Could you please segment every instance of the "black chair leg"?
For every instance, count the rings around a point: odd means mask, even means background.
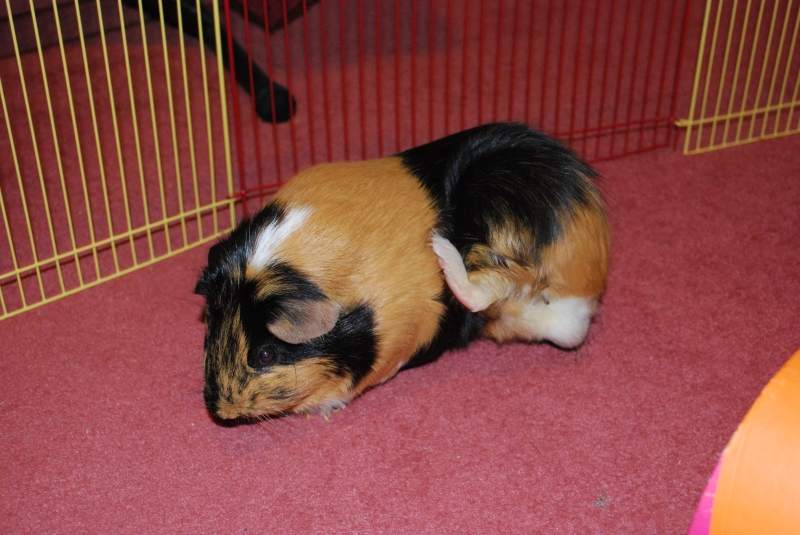
[[[237,83],[246,91],[250,92],[250,69],[252,69],[252,78],[256,113],[263,122],[287,122],[296,111],[296,101],[285,87],[272,81],[249,57],[246,50],[234,40],[232,40],[233,67]],[[125,0],[128,4],[138,8],[138,4],[141,3],[143,11],[155,19],[159,19],[163,11],[164,22],[174,27],[178,28],[178,6],[180,6],[183,29],[184,33],[199,39],[198,16],[194,0]],[[213,14],[210,9],[201,4],[200,20],[205,44],[217,54],[214,38],[215,32]],[[228,37],[224,27],[220,27],[222,45],[227,48]],[[230,70],[229,53],[226,49],[222,56],[224,66]],[[163,3],[160,11],[159,3]]]

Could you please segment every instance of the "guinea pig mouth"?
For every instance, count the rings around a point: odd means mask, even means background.
[[[270,403],[260,403],[255,399],[250,399],[246,402],[242,400],[238,400],[228,401],[221,398],[217,404],[215,413],[217,417],[226,420],[243,419],[262,419],[270,417],[283,415],[292,412],[294,404],[287,400],[282,402],[278,400],[270,400]]]
[[[223,401],[219,403],[219,406],[215,414],[220,418],[226,420],[234,420],[242,417],[246,417],[247,415],[234,405]]]
[[[260,411],[242,407],[232,403],[221,401],[214,415],[223,420],[240,420],[244,421],[249,420],[256,420],[274,415],[269,411],[260,412]],[[282,412],[277,410],[275,414],[279,414]]]
[[[230,401],[223,399],[218,400],[216,407],[212,412],[216,417],[227,421],[238,420],[255,422],[275,417],[285,416],[292,413],[305,414],[318,413],[327,416],[344,408],[354,395],[350,393],[345,393],[338,396],[320,397],[312,395],[304,399],[288,398],[283,400],[271,398],[267,401],[254,399],[249,399],[247,403],[242,400],[236,400]]]

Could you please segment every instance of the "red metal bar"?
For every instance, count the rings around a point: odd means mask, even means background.
[[[634,155],[640,154],[667,147],[669,145],[665,143],[661,144],[656,144],[630,151],[614,154],[610,154],[606,156],[588,160],[589,163],[597,163],[621,158]]]
[[[451,38],[452,16],[452,0],[448,0],[447,9],[447,20],[445,54],[446,54],[445,77],[444,111],[445,135],[450,133],[449,125],[450,121],[450,76],[451,54]]]
[[[377,94],[376,98],[377,110],[377,134],[378,152],[379,156],[383,156],[383,125],[382,114],[382,80],[381,65],[382,61],[381,50],[381,7],[382,3],[381,0],[376,0],[375,4],[376,14],[376,52],[375,56],[376,72],[376,90]]]
[[[237,158],[239,169],[239,173],[240,191],[234,196],[243,196],[246,191],[243,150],[241,135],[242,131],[241,118],[240,114],[234,61],[229,0],[224,0],[225,21],[228,38],[228,56],[230,68],[231,84],[232,89],[231,93],[236,135]],[[242,206],[244,215],[247,216],[247,205],[243,198]],[[224,92],[224,87],[219,89]]]
[[[461,92],[461,105],[460,128],[461,130],[465,129],[465,117],[467,94],[466,85],[468,58],[468,34],[469,12],[469,1],[466,1],[464,7],[464,19],[462,45],[462,69]],[[477,76],[480,77],[480,71]]]
[[[620,64],[618,72],[616,93],[614,101],[613,114],[613,121],[617,121],[618,111],[619,109],[623,83],[623,77],[628,37],[628,31],[629,27],[631,2],[628,0],[626,6],[625,19],[620,56]],[[611,136],[609,154],[613,154],[616,137],[616,135]],[[635,82],[632,79],[631,85]],[[632,94],[629,96],[632,98]]]
[[[288,17],[286,0],[282,1],[283,14],[285,57],[286,65],[287,87],[290,95],[294,94],[293,90],[291,58],[289,40]],[[290,113],[290,117],[289,122],[292,146],[293,173],[295,174],[299,171],[296,128],[295,119],[295,114]]]
[[[278,183],[282,183],[281,152],[280,138],[278,131],[275,108],[275,100],[274,87],[270,85],[271,118],[275,168]],[[271,81],[274,80],[273,58],[272,54],[271,35],[269,31],[265,31],[265,46],[267,54],[267,64],[268,76]],[[265,21],[269,21],[269,15],[266,0],[263,0],[262,7],[263,5]]]
[[[544,131],[544,120],[546,96],[547,95],[546,86],[546,82],[548,78],[548,67],[550,52],[550,30],[552,26],[552,22],[551,17],[553,9],[548,4],[548,13],[547,18],[545,43],[544,62],[542,73],[541,96],[540,106],[539,127]]]
[[[431,0],[429,10],[429,79],[429,141],[432,141],[434,137],[434,69],[435,47],[434,33],[435,25],[435,13],[434,4]]]
[[[587,96],[584,114],[584,128],[589,128],[589,118],[592,100],[592,95],[594,87],[594,66],[596,61],[596,57],[598,40],[597,35],[600,19],[599,9],[596,9],[594,17],[594,22],[592,32],[592,47],[590,59],[587,87]],[[584,136],[581,152],[582,156],[587,154],[587,138]]]
[[[684,13],[684,19],[681,33],[679,50],[677,56],[675,73],[675,83],[673,87],[673,92],[672,101],[670,109],[670,114],[672,126],[668,132],[668,136],[667,143],[669,144],[671,132],[676,132],[673,143],[677,144],[678,137],[676,128],[674,126],[676,115],[675,111],[677,106],[677,102],[678,92],[680,88],[680,77],[685,48],[687,31],[689,22],[689,17],[691,10],[692,0],[687,0],[686,7]]]
[[[326,137],[327,161],[332,161],[332,144],[331,121],[330,111],[331,109],[329,98],[330,93],[327,67],[326,27],[326,20],[324,12],[324,6],[325,0],[320,0],[321,38],[321,45],[323,84],[323,91]]]
[[[258,132],[259,122],[259,118],[256,111],[256,99],[254,83],[252,46],[248,13],[249,9],[244,9],[245,39],[248,60],[249,94],[253,136],[253,142],[255,150],[256,170],[256,174],[259,186],[263,186],[263,176],[261,162],[260,142]],[[263,203],[263,198],[259,198],[259,203]]]
[[[553,131],[557,131],[559,127],[559,122],[561,107],[561,91],[564,67],[566,28],[566,24],[568,8],[568,3],[564,1],[563,8],[561,26],[561,35],[559,47],[559,57],[556,80],[557,80],[556,91],[556,101],[554,123]]]
[[[664,125],[669,125],[672,119],[663,115],[662,117],[649,118],[642,121],[634,121],[630,123],[621,122],[607,125],[601,125],[588,128],[578,129],[574,131],[553,132],[552,135],[559,138],[564,138],[569,136],[576,137],[580,135],[599,134],[606,132],[622,131],[631,126],[635,127],[642,125],[654,125],[654,128],[657,128],[659,124]]]
[[[528,47],[528,59],[526,76],[525,97],[525,103],[524,112],[525,122],[529,124],[531,123],[530,110],[530,104],[532,89],[531,90],[532,81],[534,50],[533,51],[534,39],[535,7],[534,4],[531,4],[529,31],[528,38],[529,38]]]
[[[646,99],[650,89],[651,69],[653,62],[658,25],[661,18],[661,14],[662,0],[658,0],[653,25],[651,31],[651,36],[650,47],[645,75],[644,98],[642,108],[641,119],[643,120],[646,115],[647,103]],[[638,146],[641,147],[644,141],[644,129],[640,128],[639,133]],[[667,54],[668,48],[665,52],[665,60]],[[672,27],[670,23],[670,34]],[[657,108],[656,113],[660,112]],[[662,80],[664,74],[662,71]]]
[[[308,23],[307,0],[302,0],[303,20],[304,44],[305,66],[306,88],[306,104],[308,111],[309,133],[310,157],[312,165],[316,163],[314,115],[313,102],[311,90],[312,80],[311,76],[310,63],[309,25]]]
[[[630,123],[632,114],[633,104],[637,80],[639,60],[639,54],[641,47],[642,38],[641,34],[644,23],[643,20],[645,9],[645,5],[641,3],[636,33],[636,40],[633,52],[633,68],[632,72],[626,117],[626,122]],[[624,138],[623,151],[627,151],[628,147],[630,129],[625,131]],[[643,109],[646,102],[647,93],[643,93]]]
[[[474,0],[466,0],[462,3],[447,2],[446,28],[440,27],[445,20],[439,20],[435,2],[420,4],[419,0],[408,2],[394,0],[394,36],[386,38],[394,41],[394,58],[387,56],[383,60],[395,63],[389,69],[394,71],[395,142],[392,148],[400,150],[410,143],[415,146],[426,136],[422,131],[427,130],[429,139],[437,138],[441,112],[435,108],[444,108],[444,133],[449,135],[451,128],[472,126],[476,112],[478,123],[490,120],[503,120],[507,114],[500,110],[503,99],[508,98],[508,119],[519,118],[520,106],[524,105],[525,120],[551,132],[556,136],[577,144],[589,161],[601,161],[651,150],[672,144],[673,138],[671,126],[675,116],[684,50],[686,46],[691,0],[683,1],[674,0],[671,7],[661,0],[656,5],[627,2],[624,13],[616,0],[605,2],[599,7],[585,0],[567,5],[547,2],[547,13],[542,12],[542,3],[527,2],[531,14],[520,0],[514,0],[513,7],[501,0],[500,4]],[[308,120],[311,163],[326,159],[323,148],[316,146],[315,138],[326,134],[327,160],[340,157],[339,152],[333,155],[334,133],[339,137],[338,111],[330,107],[332,94],[329,84],[327,59],[339,68],[337,58],[341,61],[342,107],[344,134],[344,158],[359,157],[351,153],[350,141],[351,128],[358,128],[354,114],[356,103],[351,101],[357,97],[360,123],[361,150],[351,147],[363,158],[370,157],[374,142],[371,138],[374,125],[368,115],[373,105],[368,99],[375,98],[377,110],[377,153],[383,155],[384,126],[390,127],[383,119],[384,105],[384,89],[386,70],[381,60],[382,38],[382,8],[392,10],[392,2],[382,6],[381,0],[375,0],[375,71],[366,72],[373,49],[367,49],[373,39],[365,25],[372,23],[371,14],[365,11],[364,0],[358,1],[358,83],[352,77],[357,75],[349,69],[356,69],[355,61],[355,50],[347,50],[349,45],[355,46],[352,24],[356,23],[350,7],[356,3],[339,0],[339,13],[330,13],[333,32],[339,16],[338,40],[335,35],[331,37],[341,48],[340,52],[332,51],[333,56],[328,58],[326,34],[327,27],[324,9],[332,9],[326,0],[320,0],[322,63],[322,88],[315,86],[312,76],[317,67],[311,51],[315,28],[310,27],[307,0],[303,0],[302,7],[304,16],[303,31],[305,58],[304,69],[306,88],[303,96],[307,102]],[[246,213],[250,199],[273,191],[278,185],[271,183],[271,164],[261,160],[267,153],[261,154],[261,143],[267,151],[269,142],[261,140],[259,136],[266,129],[255,118],[254,82],[252,69],[250,75],[251,97],[251,112],[254,117],[252,134],[254,138],[255,165],[244,158],[244,144],[249,143],[242,128],[242,102],[237,90],[232,91],[231,108],[236,131],[235,162],[239,166],[236,197],[242,198]],[[273,116],[272,127],[275,149],[275,168],[280,183],[282,179],[281,164],[288,165],[284,158],[288,158],[287,126],[291,128],[292,155],[295,171],[305,157],[298,146],[295,120],[300,116],[292,118],[289,126],[277,125]],[[282,0],[287,83],[292,93],[292,59],[299,60],[290,54],[288,28],[288,2]],[[425,75],[416,72],[424,60],[425,46],[419,39],[428,40],[428,82],[423,81]],[[274,80],[272,50],[268,32],[265,37],[269,75]],[[258,45],[251,42],[248,14],[245,14],[247,49],[249,56]],[[424,109],[417,109],[426,96],[418,91],[429,90],[427,129],[425,125]],[[427,22],[417,19],[429,8],[428,36],[421,35]],[[376,93],[369,95],[365,94],[372,76],[376,76]],[[528,25],[527,60],[522,58],[525,46],[523,33]],[[228,35],[230,70],[236,69],[231,57],[232,37]],[[540,116],[531,122],[531,114],[535,112],[536,98],[540,98],[538,109]],[[638,111],[640,92],[646,98],[651,92],[653,98],[644,101]],[[481,24],[475,27],[477,44],[471,42],[472,24]],[[226,3],[225,22],[230,26],[230,6]],[[442,107],[440,85],[443,74],[445,99]],[[235,73],[231,72],[231,87],[238,89]],[[491,69],[494,79],[491,83],[486,77],[485,68]],[[512,28],[508,28],[504,16],[512,16],[513,12]],[[324,106],[325,119],[313,117]],[[401,50],[411,35],[410,51]],[[496,43],[488,43],[488,31],[496,37]],[[505,71],[510,48],[510,73]],[[671,12],[670,22],[662,24],[662,19]],[[268,20],[266,0],[254,0],[263,2],[265,16]],[[459,25],[463,32],[463,44],[458,37]],[[445,57],[438,61],[436,46]],[[514,101],[516,95],[526,100],[518,104]],[[495,15],[497,26],[495,33],[491,27]],[[471,45],[476,47],[477,60],[472,55]],[[256,187],[247,187],[256,181],[252,174],[256,174],[258,178]],[[549,112],[554,114],[553,123],[545,116]],[[480,16],[480,21],[472,22],[471,15]],[[446,31],[439,42],[437,27],[439,31]],[[325,121],[325,132],[316,132]],[[457,88],[459,75],[461,84],[460,95]],[[459,105],[459,98],[461,106],[460,114],[454,107]],[[534,80],[534,76],[542,76],[541,82]],[[359,91],[351,96],[347,89]],[[445,62],[444,69],[440,69],[440,60]],[[667,35],[663,33],[666,26],[670,26]],[[446,50],[440,49],[446,39]],[[536,83],[541,85],[539,95],[537,91]],[[568,74],[573,76],[572,84],[568,79]],[[564,10],[561,14],[555,13],[559,8]],[[477,83],[477,95],[472,91]],[[605,49],[611,50],[602,58]],[[493,70],[490,63],[493,59],[495,63]],[[577,30],[577,39],[571,38]],[[648,44],[647,31],[651,31]],[[284,76],[281,69],[277,77]],[[366,2],[367,11],[372,5]],[[575,61],[571,66],[566,60]],[[680,15],[685,6],[687,12]],[[555,54],[557,46],[559,50],[557,58]],[[670,86],[674,94],[669,96]],[[411,116],[407,117],[409,105]],[[410,123],[411,135],[407,133]],[[615,19],[624,16],[624,21]],[[318,95],[321,88],[324,95]],[[403,94],[410,89],[410,95]],[[454,9],[462,12],[454,14]],[[493,53],[491,46],[497,47]],[[637,14],[634,9],[642,10]],[[517,64],[524,61],[527,65]],[[405,55],[410,52],[410,59]],[[315,97],[321,102],[314,102]]]
[[[519,0],[516,0],[514,10],[512,36],[511,70],[509,78],[508,103],[508,120],[512,120],[513,118],[514,89],[516,84],[516,73],[517,69],[516,65],[518,32],[518,22],[520,18],[520,4]]]
[[[416,94],[417,54],[417,0],[413,0],[412,5],[412,33],[411,37],[412,41],[411,79],[411,124],[412,146],[417,146],[416,123]]]
[[[395,0],[395,88],[395,125],[396,147],[396,151],[399,152],[401,148],[401,128],[400,124],[401,116],[400,110],[401,106],[400,89],[400,0]]]
[[[496,43],[495,66],[494,86],[493,91],[493,104],[492,121],[496,122],[498,120],[499,92],[500,68],[502,56],[501,51],[503,11],[503,2],[500,0],[498,3],[498,12],[497,35]],[[513,61],[513,49],[512,51],[512,63]],[[513,62],[512,64],[512,71],[513,69]]]
[[[342,97],[343,131],[344,129],[344,159],[348,161],[350,157],[349,146],[349,133],[348,122],[349,116],[347,102],[347,90],[346,69],[347,65],[346,56],[345,14],[344,4],[344,0],[340,0],[339,5],[340,9],[339,11],[340,35],[341,69]]]
[[[600,104],[598,107],[598,125],[603,125],[603,114],[605,107],[605,98],[609,68],[609,62],[611,54],[607,51],[611,46],[613,34],[614,17],[616,4],[616,0],[612,0],[607,32],[607,42],[603,73],[601,87]],[[599,157],[600,145],[600,141],[598,137],[595,149],[595,158]],[[612,122],[614,119],[612,116]]]
[[[481,124],[483,120],[483,85],[485,45],[485,22],[486,18],[485,9],[485,0],[481,0],[479,16],[479,39],[478,62],[478,71],[477,75],[478,85],[478,108],[477,123]],[[466,62],[465,65],[465,70],[463,74],[466,80]],[[465,86],[463,91],[467,92]],[[462,114],[465,112],[462,107]],[[464,128],[463,123],[461,128]]]
[[[359,105],[360,119],[361,141],[361,156],[362,160],[366,160],[366,120],[365,105],[364,68],[364,33],[363,10],[363,0],[358,0],[358,16],[359,54]]]
[[[571,131],[575,129],[575,120],[577,105],[578,84],[579,76],[579,67],[581,64],[580,60],[582,45],[585,4],[585,0],[581,0],[579,16],[579,23],[578,38],[574,63],[572,95],[570,118],[570,126],[569,128]],[[584,104],[588,109],[588,101]],[[562,32],[565,32],[566,28],[562,28]],[[571,137],[569,140],[571,144]]]

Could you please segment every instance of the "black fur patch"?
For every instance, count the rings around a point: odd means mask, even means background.
[[[336,324],[331,331],[324,335],[301,344],[290,344],[281,340],[268,331],[267,325],[284,311],[283,303],[286,299],[309,301],[325,298],[320,288],[286,264],[277,264],[268,269],[271,278],[274,272],[280,278],[282,290],[261,299],[256,297],[256,282],[245,281],[239,296],[243,329],[248,342],[248,365],[258,372],[264,373],[276,365],[286,365],[313,358],[325,358],[332,363],[332,374],[342,377],[350,376],[354,387],[371,369],[377,354],[377,336],[374,329],[374,312],[368,304],[361,304],[342,312]],[[259,363],[260,351],[269,349],[275,355],[273,360],[267,367]]]
[[[378,338],[375,332],[374,312],[369,304],[361,304],[349,310],[342,315],[332,331],[325,335],[308,343],[313,349],[320,354],[328,355],[334,366],[333,372],[340,377],[351,376],[353,388],[371,371],[376,359]]]
[[[463,256],[474,244],[488,245],[489,229],[510,225],[529,231],[534,239],[529,255],[535,256],[542,246],[552,243],[560,233],[560,215],[587,201],[587,194],[595,188],[588,179],[597,174],[560,142],[521,123],[495,123],[469,129],[398,154],[411,174],[417,178],[435,202],[439,212],[437,232],[452,242]],[[482,317],[465,309],[446,287],[442,298],[448,309],[441,320],[439,333],[430,345],[416,354],[406,368],[433,361],[446,350],[464,346],[479,335],[486,322]],[[507,260],[497,254],[491,260],[501,267]]]
[[[365,303],[343,310],[334,328],[326,334],[302,344],[288,344],[270,333],[267,326],[282,314],[288,314],[304,302],[327,298],[321,289],[306,276],[286,263],[275,263],[264,269],[257,280],[245,279],[247,262],[259,233],[268,225],[280,222],[285,216],[285,209],[276,203],[270,203],[251,219],[246,219],[224,239],[209,249],[208,260],[194,291],[206,298],[205,380],[204,399],[210,411],[215,414],[219,398],[228,398],[232,393],[220,391],[219,370],[242,375],[233,379],[245,385],[249,373],[242,363],[237,361],[239,335],[232,319],[239,316],[238,327],[247,344],[247,366],[257,373],[265,373],[277,365],[288,365],[312,358],[321,358],[330,363],[330,372],[333,376],[350,377],[354,387],[371,370],[377,356],[377,338],[372,307]],[[266,365],[260,361],[261,351],[270,350],[274,358]],[[290,391],[282,390],[274,393],[276,400],[291,397]],[[275,287],[276,291],[269,293],[269,287]],[[292,308],[285,306],[290,299]]]
[[[587,189],[593,187],[586,178],[595,176],[594,171],[557,140],[520,123],[494,123],[466,130],[399,154],[409,171],[416,176],[436,202],[440,211],[439,232],[462,252],[474,243],[487,243],[488,228],[502,222],[516,222],[533,233],[539,246],[551,243],[560,231],[558,215],[574,205],[585,202]]]
[[[232,274],[239,274],[243,277],[247,262],[256,238],[261,230],[270,224],[281,222],[285,216],[285,209],[280,205],[274,202],[268,204],[251,219],[246,218],[225,238],[210,248],[208,255],[208,264],[203,270],[195,288],[195,293],[204,296],[207,300],[219,296],[222,292],[226,279],[230,279]]]
[[[477,337],[487,322],[482,316],[472,313],[457,301],[450,291],[446,288],[446,294],[443,300],[447,306],[445,313],[440,319],[437,334],[428,346],[417,351],[402,369],[408,369],[420,366],[434,361],[446,351],[467,346],[473,340]]]

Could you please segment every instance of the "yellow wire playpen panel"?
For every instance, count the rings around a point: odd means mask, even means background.
[[[687,127],[683,152],[692,154],[800,132],[800,94],[800,54],[796,53],[800,23],[800,2],[793,0],[707,0],[688,119],[677,122],[679,126]]]
[[[88,2],[53,0],[51,4],[5,0],[9,45],[0,51],[0,100],[2,104],[0,139],[0,320],[173,255],[216,237],[234,223],[226,95],[226,77],[221,58],[207,51],[200,40],[184,39],[182,30],[170,28],[119,2]],[[37,17],[50,17],[48,21],[37,21]],[[219,30],[215,36],[220,50]]]

